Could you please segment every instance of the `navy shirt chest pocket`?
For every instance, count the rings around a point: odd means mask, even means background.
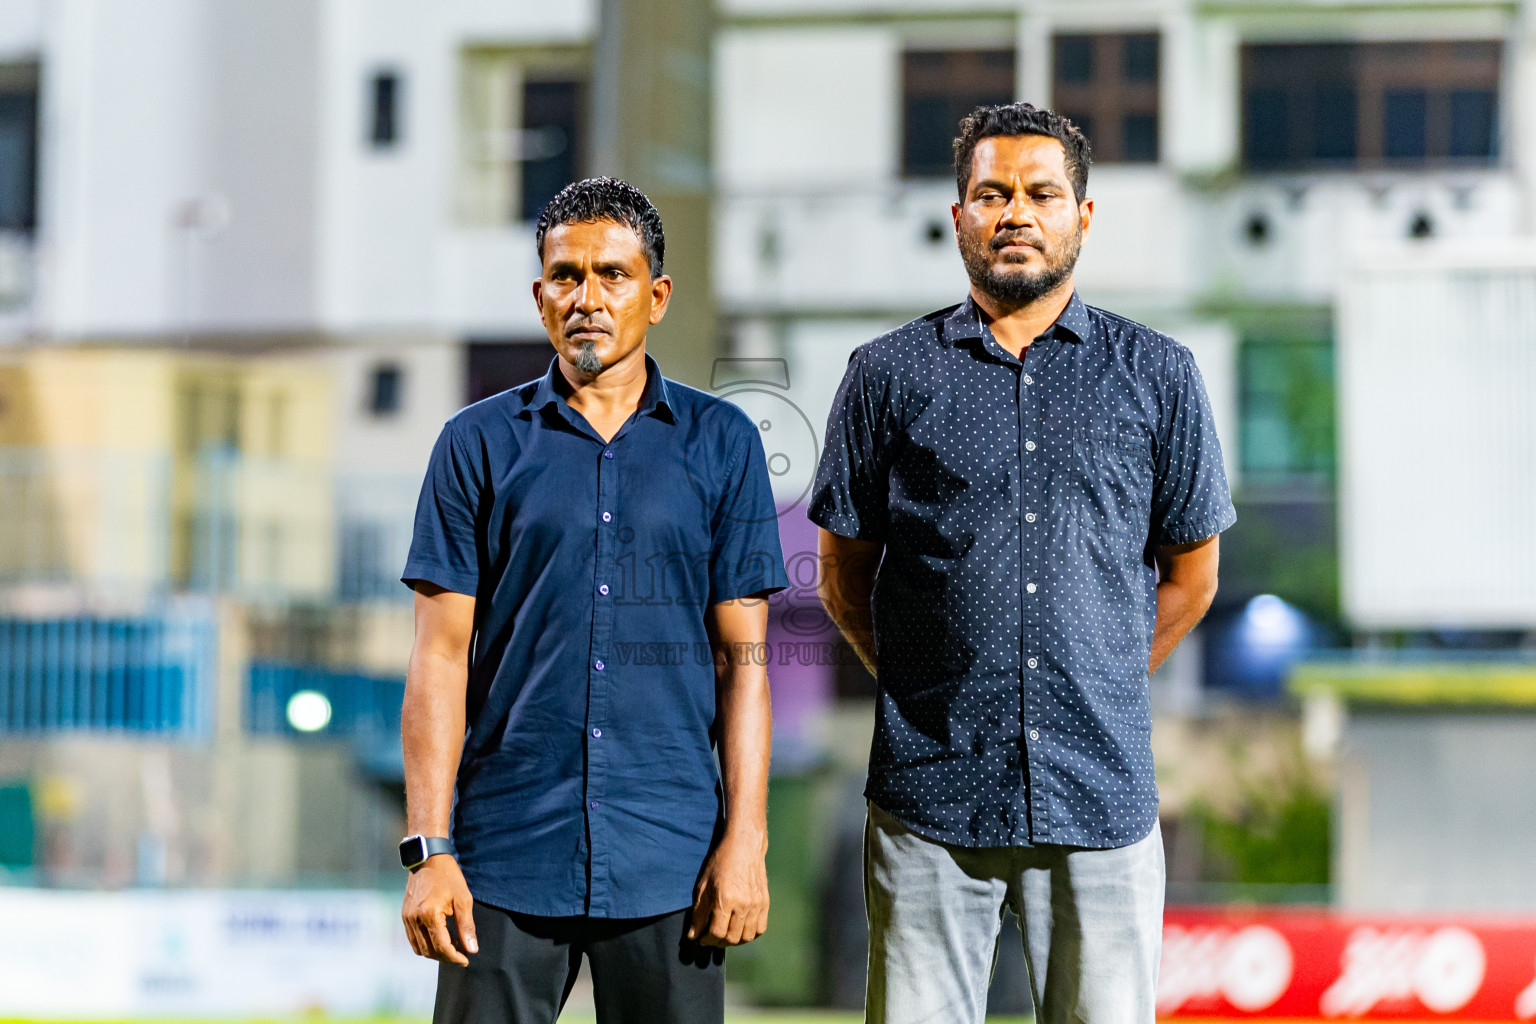
[[[1113,424],[1086,424],[1076,426],[1055,449],[1057,457],[1052,479],[1053,503],[1059,512],[1075,517],[1082,525],[1094,531],[1131,539],[1143,546],[1148,535],[1154,471],[1150,438],[1132,427]]]

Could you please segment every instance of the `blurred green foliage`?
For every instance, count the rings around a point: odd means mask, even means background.
[[[766,858],[771,900],[768,930],[754,942],[728,952],[727,978],[753,1003],[766,1006],[802,1006],[814,1003],[820,982],[819,960],[820,938],[814,776],[771,776],[768,801],[768,828],[771,839]]]
[[[1240,408],[1240,456],[1244,481],[1256,484],[1288,484],[1302,482],[1325,487],[1333,477],[1335,466],[1336,427],[1333,341],[1329,336],[1256,334],[1244,337],[1239,352]]]
[[[1202,831],[1207,873],[1215,880],[1248,884],[1325,885],[1331,881],[1331,808],[1329,796],[1309,778],[1297,776],[1276,787],[1264,790],[1249,789],[1238,812],[1222,814],[1203,801],[1192,806],[1187,820]]]

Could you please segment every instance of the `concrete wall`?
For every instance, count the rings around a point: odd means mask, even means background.
[[[1536,714],[1500,708],[1485,713],[1352,711],[1345,729],[1337,766],[1335,873],[1337,904],[1347,910],[1528,912],[1536,909],[1536,881],[1530,871],[1530,852],[1536,841]]]

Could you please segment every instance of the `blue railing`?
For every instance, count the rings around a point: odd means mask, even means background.
[[[201,737],[210,732],[216,637],[212,618],[167,616],[131,618],[0,619],[0,733],[37,734],[87,730]]]

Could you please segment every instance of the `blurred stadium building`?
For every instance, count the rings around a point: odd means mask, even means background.
[[[629,176],[659,201],[679,300],[652,345],[670,376],[780,410],[771,444],[794,587],[776,606],[775,929],[745,972],[765,1000],[857,999],[859,982],[817,964],[859,961],[858,792],[873,682],[845,661],[815,602],[804,499],[821,426],[851,348],[965,293],[950,224],[950,144],[958,118],[977,104],[1024,99],[1063,111],[1091,136],[1097,220],[1078,273],[1083,297],[1171,333],[1196,353],[1221,427],[1241,521],[1223,540],[1223,590],[1211,617],[1154,682],[1173,899],[1309,899],[1359,909],[1536,907],[1536,882],[1520,867],[1536,840],[1536,529],[1536,7],[1527,0],[1136,0],[441,0],[269,0],[231,5],[204,0],[0,0],[0,865],[39,885],[373,884],[389,875],[402,820],[397,717],[411,624],[402,566],[421,469],[442,421],[463,405],[540,374],[551,355],[532,306],[533,218],[560,184],[593,172]]]

